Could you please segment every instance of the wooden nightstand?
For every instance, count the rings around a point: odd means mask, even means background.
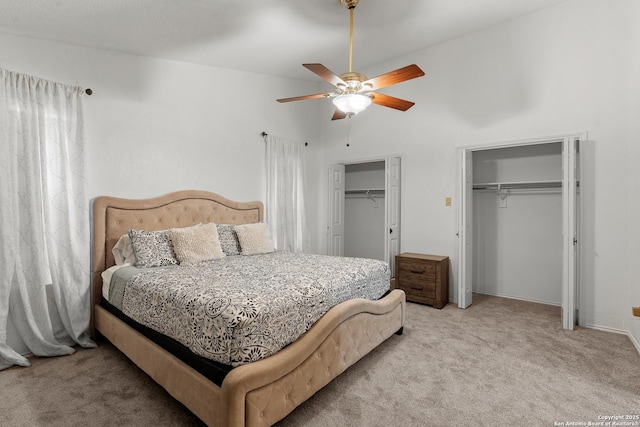
[[[449,275],[449,258],[446,256],[440,256],[411,253],[403,253],[396,256],[395,261],[395,288],[401,289],[405,291],[407,301],[415,302],[432,305],[435,308],[441,309],[448,303]]]

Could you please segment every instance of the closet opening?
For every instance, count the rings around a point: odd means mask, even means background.
[[[385,260],[385,233],[383,233],[385,226],[385,161],[362,163],[345,165],[345,231],[344,256]]]
[[[472,302],[472,293],[492,295],[558,306],[562,307],[562,321],[564,329],[572,329],[577,322],[578,296],[578,258],[580,242],[577,235],[579,218],[578,161],[580,134],[560,137],[460,149],[458,257],[458,276],[457,299],[459,308],[467,308]]]
[[[562,142],[483,150],[474,152],[473,159],[473,292],[559,306],[562,300]]]
[[[328,254],[333,255],[378,259],[388,262],[393,278],[395,257],[400,251],[400,157],[389,157],[381,159],[344,162],[332,165],[330,172],[330,209],[328,233]]]

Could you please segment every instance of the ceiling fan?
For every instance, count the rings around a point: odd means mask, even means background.
[[[349,72],[337,75],[322,64],[316,63],[302,65],[334,86],[336,91],[295,97],[277,99],[278,103],[321,98],[333,98],[333,103],[336,107],[332,120],[342,119],[346,117],[351,117],[367,108],[371,103],[403,111],[409,110],[415,103],[373,91],[422,76],[425,74],[418,66],[414,64],[383,74],[374,78],[368,79],[364,74],[352,71],[353,41],[353,21],[354,11],[360,0],[340,0],[342,4],[350,11],[349,64]]]

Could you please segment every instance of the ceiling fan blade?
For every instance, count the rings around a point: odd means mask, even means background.
[[[319,76],[326,81],[335,86],[339,84],[346,85],[346,83],[340,77],[323,65],[318,63],[314,63],[310,64],[303,64],[303,66]]]
[[[331,120],[338,120],[346,118],[346,113],[345,113],[338,109],[337,108],[334,112],[334,113]]]
[[[413,64],[387,73],[386,73],[368,80],[362,83],[363,86],[369,85],[373,86],[371,90],[375,90],[402,82],[426,75],[417,65]]]
[[[416,103],[391,96],[378,93],[371,93],[372,103],[382,106],[393,108],[398,110],[405,111],[412,107]]]
[[[316,94],[285,98],[277,99],[277,101],[283,103],[283,102],[287,102],[303,100],[322,98],[327,98],[331,96],[333,94],[329,93],[318,93],[320,94]]]

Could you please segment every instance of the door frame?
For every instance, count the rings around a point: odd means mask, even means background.
[[[584,197],[576,198],[576,182],[580,180],[580,175],[584,176],[584,162],[580,162],[579,142],[588,140],[586,131],[553,136],[489,143],[457,148],[458,169],[456,190],[458,203],[458,222],[457,239],[458,255],[456,296],[458,308],[467,308],[471,303],[473,246],[469,243],[473,240],[472,214],[472,164],[473,152],[494,149],[562,142],[562,166],[563,240],[562,317],[563,328],[572,330],[577,322],[576,309],[584,306],[580,290],[581,266],[584,266],[583,258],[584,254],[583,245],[584,238],[578,238],[578,233],[584,229],[577,222],[583,215]]]
[[[404,192],[402,183],[404,178],[404,170],[403,166],[404,160],[404,156],[400,154],[391,154],[381,157],[377,156],[368,158],[355,159],[339,161],[331,163],[329,167],[329,193],[327,237],[327,253],[330,255],[339,255],[334,253],[333,254],[332,243],[334,232],[332,225],[333,224],[334,202],[333,170],[338,165],[344,166],[364,163],[381,162],[385,162],[385,230],[380,230],[386,234],[386,229],[389,229],[390,213],[389,198],[387,194],[390,181],[389,176],[389,169],[390,159],[395,158],[400,159],[400,195],[397,209],[399,209],[399,226],[400,230],[399,244],[397,245],[398,253],[401,253],[403,226],[402,228],[403,216],[403,194]],[[385,237],[384,244],[384,251],[385,252],[392,274],[394,270],[394,261],[390,255],[389,239]],[[338,211],[344,216],[344,209]],[[344,191],[341,198],[344,200]],[[341,222],[344,224],[344,217]]]

